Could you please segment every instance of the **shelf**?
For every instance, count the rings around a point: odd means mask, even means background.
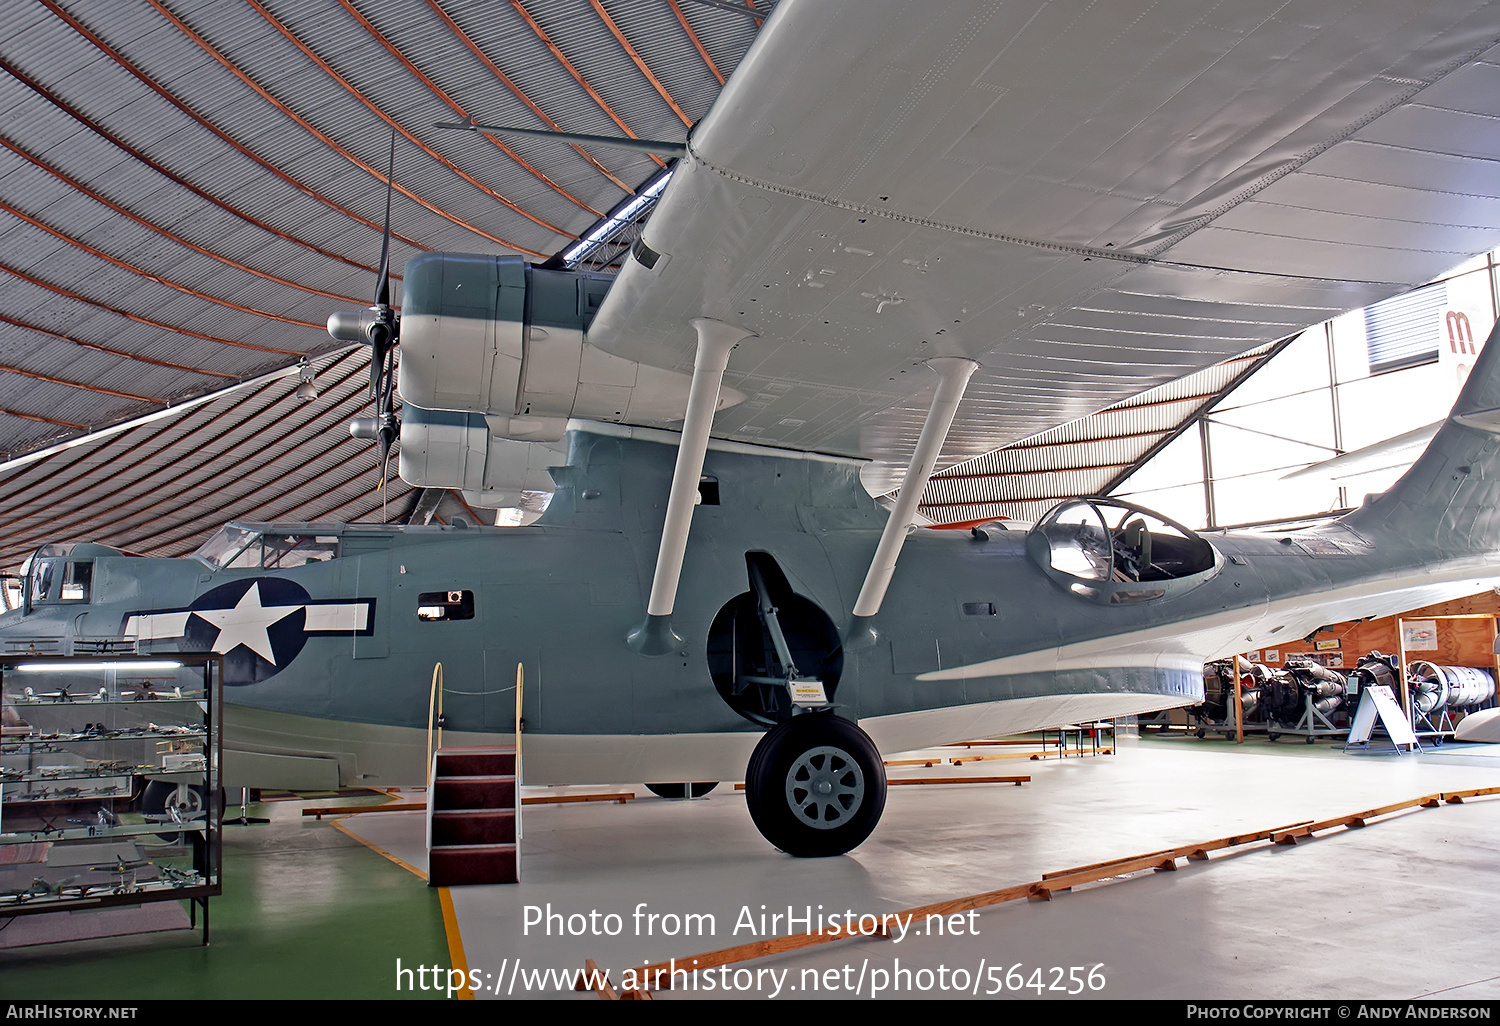
[[[102,666],[98,656],[47,655],[61,676],[17,669],[36,655],[0,654],[0,698],[9,719],[0,746],[0,917],[177,899],[203,906],[207,944],[207,901],[221,892],[220,800],[222,657],[184,653],[170,673],[131,674],[130,663],[146,661],[130,655],[113,656]],[[174,845],[173,864],[156,862],[144,853],[163,851],[162,845]]]
[[[46,709],[61,708],[78,708],[124,706],[128,707],[173,705],[178,704],[196,704],[204,700],[201,694],[141,699],[132,697],[103,699],[85,696],[69,699],[29,698],[22,696],[5,695],[5,703],[18,709],[42,708]]]
[[[183,740],[204,739],[207,735],[205,730],[174,731],[152,730],[130,730],[101,733],[86,733],[35,735],[7,739],[2,750],[13,748],[17,749],[5,754],[19,754],[21,746],[87,742],[111,742],[137,740]]]

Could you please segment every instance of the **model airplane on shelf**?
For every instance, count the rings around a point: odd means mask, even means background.
[[[556,489],[535,527],[229,524],[187,559],[135,558],[97,546],[45,545],[30,562],[24,608],[0,616],[0,635],[15,648],[34,638],[113,639],[137,652],[216,651],[225,655],[225,784],[316,788],[423,780],[433,663],[444,664],[446,743],[473,743],[514,730],[514,667],[524,665],[525,780],[534,783],[746,780],[750,814],[772,844],[797,856],[845,853],[869,836],[885,806],[881,752],[1152,711],[1201,701],[1204,661],[1307,634],[1325,623],[1393,612],[1488,588],[1500,553],[1500,347],[1488,345],[1433,444],[1398,485],[1337,522],[1281,534],[1202,534],[1132,504],[1097,498],[1064,501],[1028,530],[907,531],[937,460],[994,449],[1427,280],[1500,241],[1489,155],[1500,152],[1500,125],[1486,107],[1500,11],[1464,2],[1288,21],[1277,3],[1237,5],[1185,26],[1159,5],[870,3],[851,19],[842,4],[782,2],[689,143],[651,220],[617,280],[494,256],[428,254],[407,261],[399,321],[383,269],[372,310],[331,317],[334,337],[371,344],[376,415],[358,433],[399,447],[402,478],[495,507],[524,489]],[[902,464],[904,483],[889,512],[863,486]],[[64,598],[67,582],[89,582],[82,601]]]

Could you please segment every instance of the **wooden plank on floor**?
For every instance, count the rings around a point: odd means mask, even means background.
[[[1043,874],[1039,880],[884,914],[880,920],[913,924],[920,918],[925,925],[931,917],[945,917],[1020,899],[1051,901],[1053,894],[1079,885],[1146,870],[1174,871],[1179,859],[1208,861],[1208,852],[1264,841],[1281,843],[1334,826],[1362,826],[1367,820],[1407,809],[1425,807],[1445,796],[1461,799],[1467,796],[1500,794],[1500,786],[1466,791],[1424,795],[1357,813],[1320,821],[1308,820],[1110,860]],[[870,934],[836,928],[764,939],[700,954],[649,964],[637,970],[637,978],[645,981],[649,989],[671,989],[671,970],[677,965],[691,965],[696,969],[707,969]],[[936,783],[977,782],[977,778],[944,778],[931,778]],[[878,935],[889,936],[896,931],[881,929]]]

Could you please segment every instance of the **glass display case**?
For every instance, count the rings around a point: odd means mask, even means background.
[[[221,657],[212,655],[62,657],[8,653],[0,657],[0,917],[140,904],[160,900],[187,901],[191,926],[202,912],[203,942],[208,943],[208,897],[221,893]]]

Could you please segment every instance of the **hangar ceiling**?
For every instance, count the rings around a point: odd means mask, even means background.
[[[760,22],[729,5],[692,0],[319,0],[122,0],[107,5],[20,0],[7,6],[0,61],[0,452],[8,459],[337,351],[323,326],[329,312],[369,305],[379,261],[393,129],[392,267],[425,249],[521,254],[538,261],[566,248],[662,170],[657,158],[627,151],[500,139],[432,127],[471,116],[483,123],[680,141],[707,110],[755,36]],[[362,471],[343,487],[374,499],[372,510],[342,494],[252,507],[232,498],[246,461],[271,456],[296,380],[273,382],[129,432],[136,442],[158,430],[188,431],[198,452],[227,452],[210,474],[224,486],[179,510],[194,523],[103,531],[110,506],[138,499],[162,516],[169,505],[153,501],[195,487],[168,468],[149,475],[124,474],[123,436],[59,453],[0,478],[7,565],[14,565],[17,516],[45,517],[72,493],[27,481],[72,478],[74,462],[103,461],[115,486],[79,496],[94,508],[78,525],[139,551],[174,551],[227,516],[357,519],[380,515],[375,461],[341,423],[358,410],[357,355],[319,362],[322,397],[297,414],[309,421],[295,461],[277,467],[276,482],[291,495],[335,484],[318,473],[324,461]]]
[[[149,554],[182,554],[224,520],[400,520],[412,514],[422,497],[398,480],[384,483],[371,446],[350,440],[344,423],[364,406],[365,354],[331,341],[323,327],[329,312],[366,306],[374,294],[391,161],[392,268],[424,249],[521,254],[538,262],[568,251],[664,171],[659,158],[623,150],[494,137],[433,127],[472,116],[479,123],[677,141],[709,108],[775,4],[766,0],[120,0],[106,4],[15,0],[0,51],[0,567],[15,567],[41,540],[86,538]],[[941,520],[1030,513],[1058,488],[1097,492],[1256,361],[1249,357],[1145,396],[935,478],[922,512]],[[297,400],[295,367],[306,357],[316,372],[319,399]],[[451,495],[442,510],[473,516]],[[591,258],[606,270],[618,247]]]

